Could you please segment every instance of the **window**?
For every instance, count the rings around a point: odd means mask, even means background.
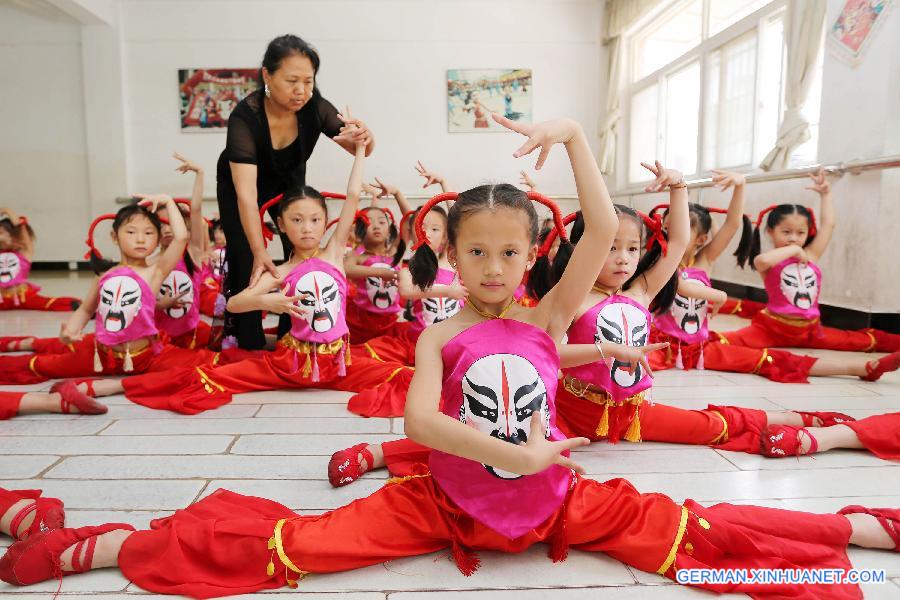
[[[774,145],[783,112],[785,56],[784,45],[784,17],[786,0],[671,0],[628,35],[625,48],[630,57],[626,89],[628,157],[627,182],[631,183],[648,180],[648,174],[638,163],[657,158],[690,176],[714,168],[749,168],[758,164]],[[804,111],[811,124],[811,139],[794,151],[792,163],[807,164],[816,160],[819,108],[821,93],[821,63]]]

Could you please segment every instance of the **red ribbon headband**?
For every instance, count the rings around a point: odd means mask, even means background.
[[[87,238],[85,242],[89,249],[87,253],[84,255],[84,259],[88,260],[94,253],[98,258],[103,259],[102,255],[96,247],[93,240],[94,236],[94,231],[99,223],[105,220],[114,220],[117,215],[110,213],[98,216],[90,225]]]
[[[578,213],[576,212],[571,213],[562,219],[562,223],[563,229],[561,230],[555,226],[551,230],[548,234],[543,244],[539,250],[539,256],[548,256],[554,242],[561,233],[565,239],[566,236],[565,231],[565,227],[573,222],[577,219]]]
[[[285,194],[279,194],[264,203],[259,209],[260,219],[264,241],[265,245],[274,238],[274,230],[269,227],[264,221],[264,217],[267,211],[273,206],[279,203]],[[331,192],[321,192],[322,197],[326,199],[334,199],[345,200],[347,195]]]
[[[662,254],[667,256],[667,240],[663,232],[662,217],[658,214],[648,215],[641,212],[637,211],[640,216],[643,220],[649,231],[648,239],[645,248],[649,252],[655,240],[661,246]]]
[[[812,208],[806,208],[809,212],[810,228],[809,227],[808,237],[810,238],[816,235],[817,229],[816,221],[814,212]],[[758,229],[760,227],[764,216],[779,206],[778,204],[774,204],[765,208],[758,214],[755,225]]]

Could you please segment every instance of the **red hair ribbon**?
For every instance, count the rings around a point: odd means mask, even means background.
[[[810,208],[808,208],[810,224],[808,236],[810,238],[816,235],[817,229],[814,211]],[[776,204],[777,205],[771,205],[762,210],[758,215],[755,224],[758,229],[760,227],[764,216],[779,206],[781,206]]]
[[[90,225],[87,238],[85,242],[89,249],[87,253],[84,255],[84,259],[89,260],[92,254],[96,255],[97,258],[102,259],[102,255],[96,247],[93,240],[94,236],[94,232],[98,224],[105,220],[115,220],[116,214],[109,213],[98,216]]]
[[[637,210],[638,215],[642,218],[649,232],[649,234],[645,249],[649,251],[652,248],[654,241],[660,245],[663,256],[667,255],[667,240],[663,232],[662,216],[658,214],[648,215]]]
[[[703,207],[706,208],[708,212],[712,213],[723,214],[727,215],[728,214],[728,210],[723,208],[713,207]]]
[[[325,230],[326,232],[332,227],[340,221],[340,218],[338,217],[327,223]]]
[[[576,220],[578,215],[578,211],[571,213],[564,218],[562,220],[563,229],[561,230],[555,227],[549,232],[544,242],[539,251],[539,256],[548,256],[554,242],[562,230],[562,234],[565,238],[565,227]]]
[[[402,231],[403,228],[405,224],[408,220],[410,216],[411,216],[416,212],[414,209],[403,214],[398,228]]]
[[[391,223],[392,225],[396,225],[395,219],[392,213],[389,209],[380,207],[369,207],[358,210],[355,215],[354,219],[360,219],[367,227],[372,223],[367,213],[370,210],[378,210],[382,211]]]
[[[264,237],[264,243],[266,243],[274,238],[274,230],[265,224],[264,220],[264,216],[269,209],[280,202],[283,199],[284,195],[283,193],[272,198],[261,205],[259,211],[263,237]],[[347,198],[345,194],[324,191],[320,193],[323,198],[328,199],[335,199],[344,200]]]
[[[653,216],[661,209],[668,209],[670,205],[668,204],[670,203],[662,203],[655,206],[649,211],[648,215]]]

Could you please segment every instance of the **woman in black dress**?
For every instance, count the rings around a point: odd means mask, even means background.
[[[317,51],[299,37],[287,34],[270,41],[263,60],[260,75],[262,88],[250,94],[236,106],[229,118],[226,147],[220,156],[217,167],[217,195],[222,225],[227,241],[226,256],[228,271],[225,282],[226,298],[240,292],[267,270],[275,275],[275,266],[264,245],[258,207],[279,194],[300,188],[306,184],[306,163],[313,151],[320,134],[325,134],[353,155],[357,139],[366,142],[368,156],[374,148],[374,137],[363,122],[338,113],[334,106],[322,96],[314,84],[320,61]],[[240,348],[261,349],[265,344],[260,312],[226,315],[225,335],[236,337]]]

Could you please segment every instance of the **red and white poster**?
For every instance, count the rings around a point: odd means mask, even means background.
[[[181,127],[182,132],[213,131],[226,128],[229,116],[236,105],[248,94],[258,87],[257,79],[258,69],[254,68],[210,68],[206,69],[178,69],[180,99]]]

